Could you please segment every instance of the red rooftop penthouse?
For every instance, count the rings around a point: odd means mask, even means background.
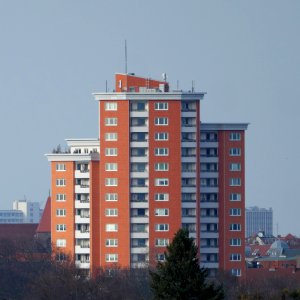
[[[94,93],[95,98],[99,103],[99,139],[67,140],[71,153],[55,153],[47,155],[52,171],[52,223],[51,228],[52,242],[58,249],[73,255],[78,267],[92,271],[101,266],[108,267],[117,264],[123,267],[138,267],[164,260],[164,252],[178,229],[182,227],[188,229],[198,246],[201,265],[208,268],[212,276],[219,269],[227,270],[237,276],[243,275],[245,270],[244,248],[245,224],[245,186],[244,133],[248,124],[225,124],[213,123],[205,124],[200,122],[200,102],[206,93],[196,92],[170,91],[168,82],[139,77],[129,74],[116,74],[115,93]]]

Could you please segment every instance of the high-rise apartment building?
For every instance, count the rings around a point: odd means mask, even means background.
[[[246,208],[246,237],[249,237],[259,232],[263,232],[267,236],[273,235],[273,212],[272,208],[267,209],[265,208],[261,208],[254,206],[255,207],[250,207]]]
[[[244,259],[245,215],[245,188],[244,133],[248,124],[205,124],[200,122],[200,102],[206,93],[200,92],[169,91],[169,86],[167,82],[138,77],[131,74],[117,74],[115,91],[111,93],[94,93],[95,98],[99,103],[99,139],[90,140],[67,140],[70,151],[66,153],[53,153],[47,155],[52,167],[52,242],[61,250],[73,255],[78,266],[88,270],[102,266],[108,267],[115,264],[125,267],[138,267],[164,259],[165,248],[171,241],[176,231],[181,227],[187,228],[199,247],[199,254],[201,265],[207,267],[213,275],[218,268],[230,271],[235,275],[241,276],[245,268]]]

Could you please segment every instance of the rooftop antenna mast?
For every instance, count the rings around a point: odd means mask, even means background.
[[[127,42],[125,39],[125,74],[127,74]]]

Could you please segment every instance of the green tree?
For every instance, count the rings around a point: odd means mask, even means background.
[[[187,299],[192,300],[196,299],[215,300],[224,299],[224,294],[221,286],[217,286],[212,282],[207,282],[207,270],[199,266],[198,255],[198,248],[194,243],[193,239],[189,238],[189,234],[187,230],[180,229],[175,235],[171,244],[167,247],[167,251],[165,253],[165,262],[158,262],[156,270],[150,272],[151,280],[151,286],[155,299],[177,299],[183,300]]]

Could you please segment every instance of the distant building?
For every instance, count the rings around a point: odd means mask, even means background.
[[[9,224],[30,223],[39,223],[41,217],[44,210],[40,208],[40,204],[37,202],[27,202],[27,200],[15,200],[13,203],[13,209],[11,210],[0,210],[0,223],[5,224]]]
[[[256,207],[252,207],[246,208],[246,237],[249,237],[259,232],[264,232],[266,236],[271,235],[273,235],[273,212],[272,208],[267,209],[265,208],[261,208],[254,206]]]

